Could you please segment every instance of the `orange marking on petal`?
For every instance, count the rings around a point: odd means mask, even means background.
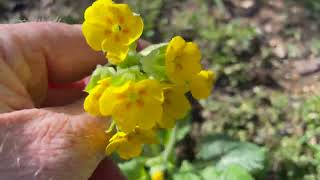
[[[112,25],[113,23],[111,19],[109,18],[107,18],[106,21],[108,24]]]
[[[175,66],[176,69],[179,70],[183,70],[183,66],[181,64],[177,63]]]
[[[123,16],[119,16],[119,22],[120,24],[124,24],[124,20],[125,21]]]
[[[138,92],[139,96],[145,96],[147,93],[148,92],[144,89],[143,89]]]
[[[115,35],[114,37],[115,41],[118,41],[116,42],[120,41],[120,39],[119,35]]]
[[[109,30],[105,30],[104,33],[106,35],[110,35],[111,33],[111,31]]]
[[[144,104],[143,100],[140,99],[136,101],[137,106],[141,108],[145,105]]]
[[[119,96],[118,94],[116,98],[119,100],[125,99],[127,97],[123,94],[119,94]]]
[[[130,31],[128,29],[124,29],[121,31],[125,34],[128,34]]]
[[[132,104],[131,103],[127,103],[129,104],[125,104],[127,105],[125,106],[127,110],[131,109]]]

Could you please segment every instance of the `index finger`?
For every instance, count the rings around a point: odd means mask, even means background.
[[[30,65],[45,63],[49,80],[56,83],[65,82],[70,82],[78,80],[89,74],[95,68],[97,64],[105,64],[107,61],[104,57],[103,53],[93,51],[86,43],[81,31],[81,25],[69,25],[61,23],[47,22],[32,22],[30,23],[25,23],[9,25],[1,25],[0,28],[1,35],[0,37],[3,41],[2,46],[6,52],[11,51],[5,49],[17,49],[21,52],[23,57],[27,62]],[[11,59],[11,61],[19,61],[15,59]],[[37,69],[32,69],[35,71],[40,71]],[[9,44],[5,42],[14,42]],[[15,46],[15,48],[11,48],[10,46]]]

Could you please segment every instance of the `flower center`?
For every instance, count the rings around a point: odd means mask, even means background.
[[[131,92],[131,94],[130,92],[128,96],[130,100],[132,102],[133,102],[137,101],[138,97],[139,96],[135,93]]]
[[[183,70],[183,68],[182,64],[178,63],[176,63],[175,66],[176,70],[181,70],[179,71]]]
[[[144,102],[142,98],[141,100],[141,97],[138,96],[140,95],[134,92],[132,92],[128,94],[129,102],[130,100],[129,104],[131,104],[126,108],[129,109],[130,109],[131,105],[133,105],[137,106],[141,108],[144,106]]]
[[[112,28],[112,32],[116,33],[120,32],[122,28],[121,27],[119,24],[115,24],[117,25],[113,25]]]

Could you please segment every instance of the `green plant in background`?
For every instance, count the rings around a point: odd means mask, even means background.
[[[190,116],[188,116],[185,120],[180,122],[177,127],[170,131],[162,131],[162,139],[164,142],[164,146],[156,145],[145,150],[145,156],[138,159],[134,159],[130,161],[120,163],[120,168],[126,175],[129,180],[143,179],[150,179],[157,180],[155,175],[160,172],[164,175],[164,179],[183,180],[210,180],[214,179],[219,180],[252,180],[256,177],[260,177],[265,173],[267,160],[266,155],[266,149],[257,146],[247,142],[242,142],[223,135],[211,135],[200,138],[195,151],[197,152],[194,160],[184,160],[176,156],[174,148],[179,142],[184,139],[191,129]],[[152,157],[153,154],[158,154],[158,156]]]
[[[320,174],[319,153],[318,137],[320,132],[318,127],[319,119],[317,119],[320,113],[319,108],[320,102],[319,96],[312,96],[307,98],[307,100],[296,107],[297,109],[291,111],[296,113],[296,117],[290,117],[296,119],[296,129],[303,132],[292,132],[291,136],[289,134],[283,137],[279,141],[279,147],[271,149],[272,151],[272,159],[276,160],[275,164],[277,164],[283,169],[279,169],[276,177],[280,179],[299,180],[317,180]]]
[[[179,32],[186,38],[198,42],[204,50],[204,58],[208,61],[205,65],[217,71],[219,76],[217,89],[215,93],[209,100],[201,101],[203,108],[202,114],[205,121],[200,123],[201,130],[197,134],[196,143],[196,152],[198,152],[204,137],[212,136],[217,133],[236,138],[242,142],[249,141],[261,145],[264,153],[268,151],[268,158],[270,162],[262,165],[261,173],[255,173],[249,171],[250,176],[261,179],[287,179],[291,180],[314,179],[320,177],[320,171],[317,158],[319,150],[317,143],[317,131],[313,127],[318,127],[317,120],[312,118],[318,117],[320,113],[316,108],[311,112],[310,108],[302,110],[312,106],[304,104],[305,98],[292,96],[276,86],[278,79],[272,79],[274,59],[271,48],[260,46],[260,42],[264,35],[258,27],[250,24],[242,18],[235,17],[228,19],[223,17],[227,10],[225,1],[192,0],[182,2],[177,0],[168,2],[162,1],[156,8],[159,13],[156,21],[150,21],[146,23],[158,23],[150,25],[158,35],[149,37],[148,40],[156,40],[153,38],[170,39],[172,34]],[[170,161],[170,168],[175,171],[167,170],[167,177],[174,178],[205,179],[204,174],[216,175],[210,179],[217,179],[222,176],[223,172],[228,172],[226,167],[220,169],[219,163],[203,164],[199,167],[199,162],[204,161],[195,153],[195,157],[182,163],[178,160]],[[268,84],[256,80],[257,75],[252,72],[267,72]],[[288,56],[293,58],[297,57],[297,46],[288,44]],[[318,54],[318,42],[314,39],[310,44],[313,54]],[[305,0],[312,6],[320,2],[316,0]],[[290,33],[296,36],[301,32],[290,28]],[[138,8],[143,9],[148,8],[148,4],[141,3]],[[315,100],[309,103],[310,99],[306,104],[314,104]],[[216,67],[210,67],[213,62]],[[289,29],[283,33],[289,33]],[[176,176],[173,172],[179,172]],[[316,9],[317,6],[309,8]]]
[[[248,83],[249,80],[247,75],[247,71],[250,67],[250,59],[247,59],[248,57],[239,58],[239,55],[244,54],[250,54],[252,50],[252,41],[259,35],[254,27],[244,27],[240,21],[235,20],[227,24],[213,24],[207,28],[201,28],[200,33],[200,37],[204,39],[206,44],[210,44],[210,42],[214,42],[212,49],[206,53],[210,56],[207,57],[212,57],[211,61],[217,63],[216,70],[223,76],[228,80],[231,86],[236,87],[242,84]]]
[[[303,0],[301,1],[293,0],[294,2],[296,1],[303,4],[304,5],[310,10],[312,16],[315,16],[313,17],[318,18],[320,15],[320,1],[318,0]]]
[[[139,12],[142,14],[140,15],[144,17],[144,25],[145,23],[144,31],[144,35],[143,37],[147,39],[151,39],[155,36],[156,26],[157,22],[161,19],[159,19],[161,11],[161,8],[164,6],[165,0],[155,0],[151,1],[147,0],[141,0],[139,1],[128,1],[127,3],[133,8],[135,12]]]
[[[310,48],[313,54],[318,55],[320,55],[320,39],[316,38],[318,39],[312,39],[310,46],[312,46]]]
[[[259,1],[261,10],[253,17],[241,17],[235,14],[230,14],[230,8],[237,11],[236,6],[229,6],[234,2],[248,2],[239,0],[118,0],[128,4],[143,16],[145,25],[143,38],[153,43],[169,41],[173,35],[180,34],[189,41],[193,40],[199,44],[203,50],[204,65],[217,71],[218,77],[216,90],[209,100],[201,101],[202,109],[196,105],[196,110],[199,116],[189,115],[186,120],[181,122],[174,131],[161,131],[161,138],[164,145],[153,145],[144,149],[146,155],[140,158],[126,162],[118,160],[120,167],[130,179],[137,179],[146,180],[151,178],[180,179],[206,179],[243,180],[250,179],[317,180],[320,176],[320,149],[319,145],[320,123],[320,96],[302,96],[292,95],[278,85],[280,80],[274,73],[280,65],[293,62],[297,59],[306,60],[310,57],[295,41],[300,41],[313,58],[317,59],[320,54],[320,48],[319,37],[309,32],[312,28],[318,34],[319,24],[317,20],[320,14],[320,0],[314,0],[268,0]],[[21,20],[37,20],[43,16],[39,12],[39,1],[31,1],[27,3],[16,1],[2,0],[0,4],[2,23],[13,22],[21,22]],[[59,21],[71,24],[81,22],[82,9],[78,6],[79,2],[64,0],[49,4],[61,4],[55,8],[50,6],[51,20],[56,19],[59,14]],[[267,45],[273,35],[283,38],[288,58],[277,59],[273,53],[273,49]],[[271,27],[285,26],[280,31],[273,34],[266,34],[262,27],[270,22],[278,22]],[[300,12],[300,8],[308,18],[298,17],[298,22],[290,23],[289,19],[297,19],[284,11]],[[134,57],[123,66],[129,66],[136,61]],[[269,17],[267,12],[271,12],[275,4],[276,13]],[[21,10],[16,9],[21,3],[27,9]],[[243,154],[248,161],[238,158],[238,154]],[[286,42],[287,38],[294,39],[293,43]],[[183,148],[187,148],[188,154],[184,154]],[[83,2],[85,6],[93,1]],[[259,73],[267,74],[260,78]],[[148,62],[144,61],[144,66],[148,66]],[[210,67],[213,62],[216,67]],[[308,31],[301,31],[306,27]],[[189,146],[190,141],[195,143]]]
[[[315,129],[320,126],[320,113],[319,115],[320,107],[320,96],[313,96],[308,99],[307,100],[304,105],[302,109],[302,116],[304,120],[304,121],[310,126],[306,128]]]
[[[302,116],[304,121],[306,125],[306,132],[302,138],[301,137],[300,142],[305,149],[305,153],[306,151],[308,153],[300,156],[306,164],[311,164],[312,166],[313,167],[308,169],[308,174],[305,176],[311,179],[317,179],[320,175],[320,148],[319,143],[320,127],[319,129],[320,121],[320,96],[310,96],[304,104],[302,110]]]
[[[201,1],[195,5],[197,8],[192,11],[173,11],[174,16],[171,20],[171,24],[164,28],[163,33],[164,38],[168,39],[168,32],[184,32],[183,35],[190,39],[194,39],[199,42],[200,46],[205,47],[204,52],[204,57],[206,57],[209,62],[214,62],[216,70],[223,80],[233,87],[237,87],[245,84],[249,82],[249,78],[246,74],[251,67],[250,60],[250,56],[254,53],[255,49],[253,42],[259,35],[258,30],[254,27],[245,23],[241,20],[236,19],[229,22],[221,22],[212,15],[213,10],[207,1]]]

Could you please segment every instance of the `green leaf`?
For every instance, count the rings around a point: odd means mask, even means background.
[[[140,52],[141,55],[146,56],[148,55],[153,51],[167,45],[167,43],[162,43],[158,44],[154,44],[149,46],[143,50],[141,51]]]
[[[198,175],[194,173],[196,172],[182,172],[180,173],[174,174],[173,176],[173,180],[202,180],[202,178]]]
[[[109,77],[115,74],[115,69],[113,67],[105,66],[98,65],[92,74],[90,80],[85,89],[86,92],[88,92],[96,86],[99,80]]]
[[[182,166],[181,164],[180,170],[181,172],[186,171],[191,171],[195,170],[195,167],[189,162],[185,160],[182,162]]]
[[[137,65],[139,65],[140,61],[140,60],[142,57],[143,56],[139,54],[134,50],[129,50],[129,52],[127,56],[124,61],[120,64],[119,63],[119,67],[124,68],[131,67]]]
[[[137,81],[148,78],[140,71],[140,70],[139,66],[131,66],[133,67],[123,69],[119,67],[116,74],[113,77],[111,82],[113,86],[120,86],[129,81]]]
[[[148,55],[143,57],[141,60],[142,67],[144,72],[145,72],[149,75],[159,80],[165,80],[167,79],[166,75],[165,66],[165,54],[166,46],[162,46],[158,48],[151,51]]]
[[[159,171],[159,170],[164,172],[167,171],[173,171],[171,170],[175,169],[176,164],[174,164],[174,162],[170,160],[166,161],[164,160],[162,155],[160,154],[159,156],[153,157],[148,158],[145,163],[145,166],[149,168],[150,170],[149,169],[150,174],[152,174],[157,171]]]
[[[202,140],[199,153],[197,154],[197,158],[201,160],[209,160],[215,162],[216,168],[219,170],[223,170],[234,164],[240,165],[251,173],[258,173],[262,172],[265,168],[266,160],[266,150],[255,145],[251,143],[238,141],[226,136],[217,135],[215,136],[209,136],[203,139]]]
[[[238,165],[231,165],[224,171],[223,172],[219,178],[219,180],[254,180],[254,179],[249,173],[246,169]]]
[[[253,180],[253,178],[247,170],[243,167],[242,166],[233,164],[229,166],[225,169],[223,170],[219,170],[216,168],[212,166],[207,167],[204,169],[200,171],[196,168],[189,162],[187,161],[183,161],[180,169],[177,173],[173,175],[173,179],[176,180]]]
[[[192,164],[187,161],[183,161],[181,166],[179,172],[173,175],[173,180],[202,180],[201,175],[200,177],[197,173],[197,171]]]
[[[127,161],[123,163],[118,164],[121,170],[127,178],[129,180],[148,180],[148,174],[144,168],[144,165],[143,160],[142,160],[138,158],[137,159],[133,159],[129,161]]]
[[[258,173],[264,170],[265,168],[266,155],[266,151],[263,149],[253,144],[247,143],[241,143],[236,147],[228,153],[221,157],[219,161],[216,166],[219,169],[224,169],[232,164],[237,164],[241,166],[247,170],[252,173]]]
[[[201,175],[203,179],[204,180],[218,180],[218,179],[220,175],[218,171],[213,167],[206,167],[205,169],[201,171]]]

